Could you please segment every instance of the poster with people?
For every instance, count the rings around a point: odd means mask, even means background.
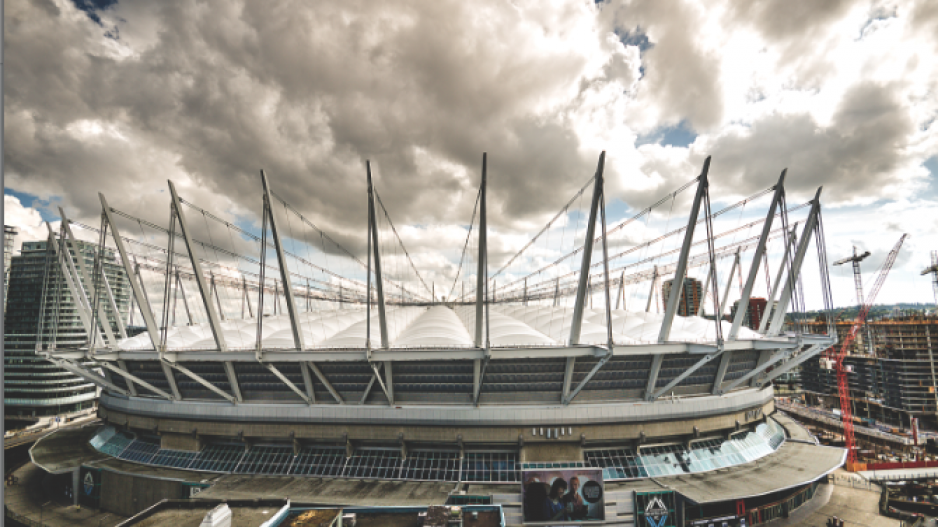
[[[600,522],[605,520],[604,507],[604,487],[601,469],[539,469],[523,471],[522,476],[523,485],[522,496],[524,524],[533,523],[547,525],[587,522]]]

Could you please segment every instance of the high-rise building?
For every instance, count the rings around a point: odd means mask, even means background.
[[[680,316],[693,316],[697,315],[703,295],[703,290],[702,283],[697,279],[686,277],[683,283],[684,285],[682,294],[679,300],[677,314]],[[673,279],[663,281],[662,288],[662,301],[664,305],[667,305],[671,290]]]
[[[4,310],[6,305],[7,289],[9,285],[9,276],[11,260],[15,246],[15,240],[18,234],[18,230],[16,227],[4,225],[4,232],[3,236],[4,246],[4,299]]]
[[[743,326],[747,327],[754,330],[758,330],[765,314],[767,303],[767,299],[756,297],[750,299],[742,322]],[[739,306],[740,300],[736,300],[733,304],[731,311],[730,320],[734,320]]]
[[[909,418],[916,417],[932,426],[938,426],[938,371],[935,361],[938,356],[938,319],[921,317],[905,317],[897,319],[884,319],[866,322],[873,342],[871,347],[854,339],[844,358],[844,364],[853,368],[848,377],[851,403],[856,409],[854,415],[902,426],[909,426]],[[812,393],[837,398],[839,387],[833,361],[809,360],[803,365],[801,374],[804,388]],[[838,342],[830,352],[838,352],[855,324],[854,319],[835,322]],[[803,324],[805,331],[817,332],[826,331],[827,321],[816,321]],[[858,332],[858,338],[865,332]]]
[[[69,413],[93,406],[97,391],[94,385],[68,371],[59,368],[36,355],[37,347],[82,347],[88,340],[88,334],[78,310],[83,308],[72,295],[63,270],[67,260],[57,258],[48,241],[23,242],[21,254],[11,258],[10,284],[4,331],[5,392],[4,397],[7,416],[39,417]],[[107,282],[98,280],[98,292],[107,296],[106,286],[110,287],[119,311],[126,314],[130,300],[130,287],[123,268],[115,262],[113,252],[106,252],[103,267]],[[78,241],[78,250],[88,272],[93,269],[97,245]],[[117,321],[107,309],[111,331],[118,332]],[[91,293],[96,285],[81,279],[83,290]],[[79,266],[75,252],[67,248],[76,270]],[[57,249],[62,250],[61,242],[56,238]]]

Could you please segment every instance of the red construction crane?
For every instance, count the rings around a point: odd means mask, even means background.
[[[864,297],[862,283],[862,277],[860,267],[860,262],[872,254],[868,251],[858,254],[856,246],[853,246],[853,255],[849,257],[833,262],[833,265],[838,266],[850,262],[853,268],[858,310],[862,307]],[[871,334],[867,326],[864,335],[864,347],[867,348],[869,353],[873,354]]]
[[[844,432],[845,446],[848,452],[846,465],[848,470],[852,470],[857,460],[853,429],[853,418],[851,408],[847,371],[843,362],[848,350],[859,330],[863,325],[877,295],[894,263],[902,244],[908,235],[904,233],[897,243],[889,253],[865,301],[862,305],[857,318],[849,333],[844,340],[839,351],[833,358],[838,382],[838,389]],[[828,353],[832,353],[833,348],[829,348]]]

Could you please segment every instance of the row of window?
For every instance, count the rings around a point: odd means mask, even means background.
[[[130,461],[152,465],[212,472],[273,475],[294,475],[367,479],[491,482],[519,482],[521,469],[516,452],[467,452],[462,459],[456,451],[411,451],[404,460],[399,449],[390,448],[360,448],[348,457],[344,448],[319,446],[302,448],[296,454],[289,446],[256,446],[248,450],[242,444],[210,444],[197,453],[163,449],[152,439],[131,437],[123,433],[115,433],[104,442],[92,440],[92,444],[101,452]],[[689,448],[685,444],[655,445],[636,450],[629,448],[609,448],[586,451],[584,467],[603,468],[605,479],[614,480],[667,476],[709,471],[750,462],[770,454],[779,448],[785,438],[784,429],[773,420],[766,420],[752,430],[733,435],[730,439],[709,439],[692,443]]]
[[[520,482],[520,473],[517,452],[467,452],[463,458],[456,451],[411,451],[405,460],[398,449],[364,448],[356,450],[350,458],[342,447],[304,447],[295,454],[290,446],[256,446],[248,450],[240,444],[210,444],[198,452],[161,449],[153,439],[133,438],[123,433],[115,433],[105,442],[91,442],[100,452],[129,461],[151,465],[202,471],[243,474],[292,475],[370,479],[488,482]]]

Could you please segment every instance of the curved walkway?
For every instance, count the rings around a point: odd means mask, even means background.
[[[34,524],[52,527],[80,526],[89,527],[113,527],[128,518],[125,517],[85,507],[79,509],[71,505],[72,500],[63,495],[59,496],[48,496],[42,485],[46,472],[32,463],[28,463],[14,472],[18,480],[16,485],[6,487],[4,500],[7,508],[12,512],[31,520]]]

